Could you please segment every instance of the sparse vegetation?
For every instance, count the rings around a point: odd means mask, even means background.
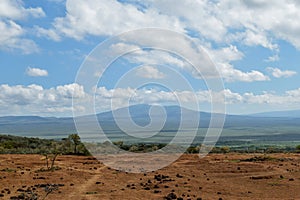
[[[78,145],[82,144],[81,143],[81,142],[80,138],[78,134],[70,134],[68,138],[71,142],[74,148],[74,154],[77,154],[78,153],[77,150]]]
[[[44,160],[45,160],[46,164],[46,169],[47,171],[52,170],[54,170],[55,169],[54,164],[56,159],[58,155],[58,153],[54,154],[50,154],[52,155],[45,154],[43,158],[41,159]],[[51,163],[49,166],[49,162]],[[42,171],[44,170],[39,170]]]
[[[0,154],[40,154],[45,156],[48,155],[45,161],[57,153],[59,155],[91,155],[85,146],[82,142],[78,134],[72,134],[65,138],[60,140],[48,139],[32,138],[22,137],[7,135],[0,135]],[[212,149],[211,153],[227,153],[231,152],[246,153],[269,153],[292,152],[300,152],[300,145],[296,146],[279,146],[271,145],[273,146],[263,145],[240,146],[222,145],[219,144]],[[141,153],[146,152],[151,152],[159,150],[165,147],[167,144],[162,143],[156,144],[146,144],[142,143],[132,144],[125,143],[124,141],[114,141],[113,143],[116,147],[126,151]],[[195,153],[199,153],[201,145],[197,144],[193,144],[188,148],[187,148],[186,152],[191,154]],[[103,142],[105,143],[93,144],[85,144],[87,145],[96,147],[109,146],[112,144],[109,142]],[[47,168],[48,168],[52,161],[49,161]]]
[[[15,136],[7,135],[0,135],[0,154],[31,154],[52,155],[58,154],[67,155],[91,155],[80,140],[79,136],[76,134],[71,134],[68,138],[64,138],[60,140],[49,139],[33,138]]]

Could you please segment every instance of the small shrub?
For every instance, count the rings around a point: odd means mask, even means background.
[[[221,153],[229,153],[230,151],[230,147],[226,146],[224,146],[220,148]]]

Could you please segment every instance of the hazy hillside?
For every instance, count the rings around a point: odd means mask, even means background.
[[[226,119],[220,140],[225,142],[236,141],[242,141],[241,143],[252,141],[257,142],[272,142],[276,143],[285,142],[293,142],[300,141],[300,118],[282,117],[284,113],[279,112],[275,112],[271,118],[268,113],[264,118],[261,114],[248,116],[236,115],[225,115]],[[10,116],[6,117],[0,117],[0,134],[9,134],[23,136],[29,136],[45,138],[62,138],[72,133],[76,133],[76,130],[73,118],[64,118],[29,116]],[[169,142],[175,135],[180,123],[181,117],[181,111],[187,114],[184,120],[189,126],[198,116],[200,119],[200,124],[197,135],[196,140],[201,142],[206,133],[207,128],[209,125],[211,114],[203,112],[198,112],[174,106],[165,106],[165,112],[166,122],[158,135],[150,140],[143,140],[150,142],[160,141]],[[128,108],[122,108],[115,111],[114,113],[117,119],[126,124],[128,119],[126,114],[129,112],[134,122],[140,126],[147,126],[151,121],[158,125],[162,120],[162,114],[160,109],[152,108],[152,119],[150,118],[149,113],[151,106],[147,105],[136,105]],[[126,135],[117,125],[114,119],[112,111],[97,114],[98,121],[107,136],[114,140],[134,140]],[[93,129],[90,123],[92,116],[83,116],[77,119],[83,120],[85,127],[85,135],[89,140],[93,140],[100,130]],[[139,134],[144,134],[142,131],[130,129],[133,133],[135,131]],[[285,116],[289,113],[285,111]]]
[[[300,110],[291,110],[287,111],[282,111],[266,112],[253,114],[250,116],[259,117],[279,117],[296,118],[300,118]]]

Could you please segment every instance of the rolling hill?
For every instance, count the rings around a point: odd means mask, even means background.
[[[300,119],[294,114],[298,111],[285,112],[262,113],[251,115],[225,115],[226,118],[222,135],[220,140],[229,141],[267,141],[265,142],[273,141],[277,142],[288,141],[300,141]],[[6,116],[0,118],[0,134],[8,134],[22,136],[28,136],[44,138],[62,138],[72,133],[76,132],[74,121],[72,117],[63,118],[31,116]],[[98,121],[106,135],[110,136],[116,140],[126,140],[126,136],[124,135],[124,131],[119,128],[115,120],[116,119],[126,125],[128,121],[127,113],[129,113],[134,123],[142,127],[147,127],[150,123],[155,129],[155,125],[159,126],[163,120],[163,111],[154,105],[151,110],[151,106],[142,104],[118,109],[113,112],[112,111],[100,113],[96,115]],[[163,140],[167,137],[172,138],[180,126],[182,112],[186,114],[184,119],[187,130],[189,123],[192,129],[198,129],[198,140],[202,140],[209,125],[211,113],[201,112],[190,110],[176,106],[164,106],[166,120],[156,140]],[[76,118],[82,120],[86,126],[86,133],[91,140],[96,133],[100,132],[97,130],[93,130],[89,124],[93,116],[89,115]],[[129,130],[137,132],[142,135],[143,129],[135,129],[128,125]],[[200,124],[198,128],[192,125],[199,116]],[[146,130],[151,132],[151,129]],[[149,115],[150,110],[151,116]]]

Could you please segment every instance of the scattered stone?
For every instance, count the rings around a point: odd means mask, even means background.
[[[283,179],[284,178],[283,175],[280,175],[280,178]]]
[[[249,178],[255,180],[264,179],[271,179],[274,177],[270,176],[253,176]]]
[[[179,178],[183,178],[183,176],[179,174],[177,174],[176,177]]]
[[[172,193],[169,193],[165,198],[166,200],[170,200],[175,199],[177,198],[176,193],[175,195],[172,191]]]

